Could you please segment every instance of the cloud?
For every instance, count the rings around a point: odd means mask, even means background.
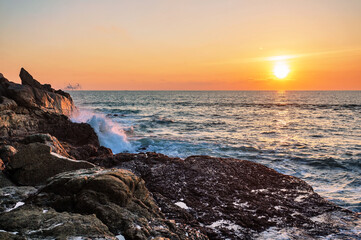
[[[65,88],[65,90],[78,90],[82,88],[80,84],[78,83],[74,84],[70,84],[70,82]]]

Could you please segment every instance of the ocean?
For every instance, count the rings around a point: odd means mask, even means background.
[[[329,200],[341,206],[357,212],[361,210],[361,91],[288,91],[284,92],[270,91],[70,91],[71,95],[80,113],[73,117],[73,121],[90,123],[98,135],[101,144],[112,149],[114,153],[125,152],[158,152],[170,156],[183,158],[193,155],[208,155],[218,157],[229,157],[248,160],[263,164],[280,172],[303,179],[314,188],[317,193]]]

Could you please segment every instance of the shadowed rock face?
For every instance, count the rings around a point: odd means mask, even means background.
[[[176,240],[189,239],[207,239],[205,236],[190,228],[188,230],[182,227],[182,225],[177,226],[174,222],[166,220],[147,189],[143,180],[127,170],[121,170],[113,169],[109,170],[95,169],[89,170],[80,170],[73,172],[63,173],[56,176],[49,180],[47,185],[39,191],[37,195],[33,197],[32,202],[40,206],[49,206],[60,212],[66,211],[74,213],[89,214],[94,214],[109,228],[112,233],[116,235],[120,233],[127,239],[137,239],[141,240],[152,239],[156,237],[162,237]]]
[[[322,214],[330,214],[346,216],[344,222],[348,218],[350,223],[349,227],[353,227],[351,219],[355,217],[351,212],[344,210],[325,200],[317,194],[313,190],[307,183],[297,178],[281,174],[260,164],[252,162],[234,159],[214,158],[206,156],[193,156],[183,160],[175,158],[170,158],[161,154],[148,153],[146,154],[118,154],[111,158],[95,158],[90,161],[96,164],[111,167],[111,165],[129,169],[145,180],[147,188],[152,192],[163,213],[169,218],[174,219],[178,222],[187,223],[194,227],[200,229],[212,239],[242,239],[253,238],[256,234],[272,227],[277,228],[295,227],[301,229],[307,236],[320,236],[334,233],[340,230],[326,221],[322,222],[313,219]]]

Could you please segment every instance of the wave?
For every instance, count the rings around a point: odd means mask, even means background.
[[[120,125],[119,123],[115,123],[105,116],[105,115],[83,110],[80,110],[70,119],[74,122],[84,122],[89,124],[94,130],[98,137],[99,141],[101,145],[110,148],[114,153],[127,152],[134,152],[135,150],[133,146],[128,142],[124,129]]]

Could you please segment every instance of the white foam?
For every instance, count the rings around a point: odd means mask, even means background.
[[[189,209],[189,208],[184,202],[178,201],[180,202],[177,202],[174,204],[181,208],[185,209]]]
[[[117,235],[116,238],[119,240],[125,240],[125,237],[124,236],[120,234],[121,235]]]
[[[6,208],[5,212],[9,212],[19,207],[24,205],[26,203],[22,202],[17,202],[15,206],[13,208],[7,209]]]
[[[134,152],[135,150],[133,146],[127,141],[126,135],[122,127],[119,123],[116,123],[102,114],[98,114],[88,111],[81,110],[77,112],[77,114],[73,116],[71,120],[75,122],[85,122],[91,125],[98,137],[101,145],[110,148],[114,153],[127,152]]]
[[[238,231],[242,230],[242,227],[228,220],[223,220],[223,219],[212,223],[212,224],[207,226],[208,228],[217,229],[223,228],[226,229],[233,231]]]

